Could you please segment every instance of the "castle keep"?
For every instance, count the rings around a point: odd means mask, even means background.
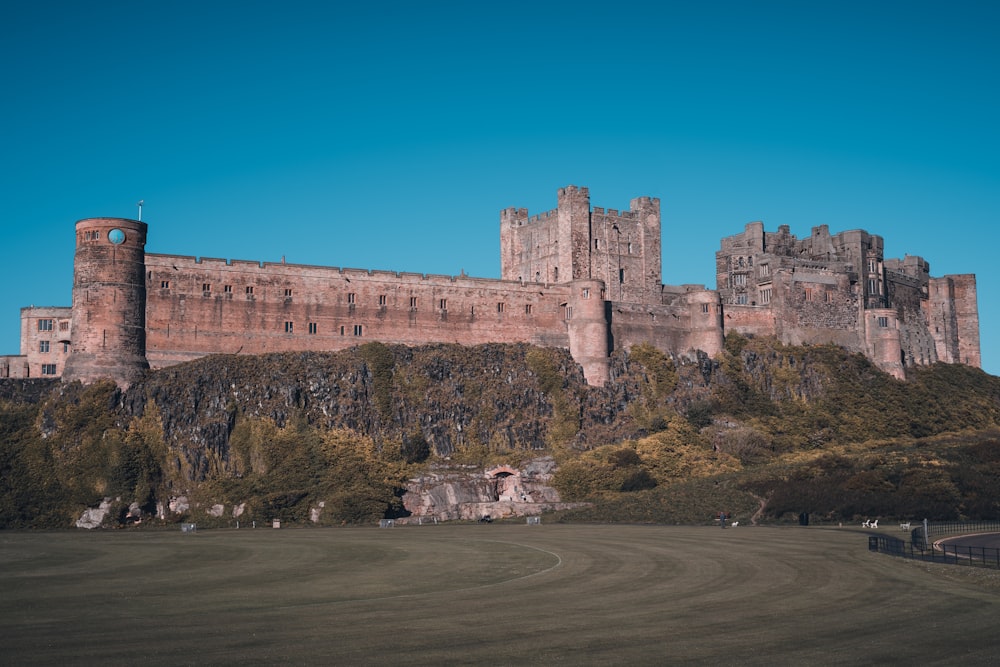
[[[146,253],[146,223],[120,218],[94,218],[77,221],[72,306],[21,309],[21,354],[0,357],[0,377],[57,377],[88,382],[107,377],[126,387],[149,368],[159,368],[215,353],[244,354],[296,351],[335,351],[373,340],[398,344],[520,342],[568,349],[582,367],[589,384],[608,381],[610,352],[646,341],[679,358],[720,352],[725,331],[774,336],[790,344],[832,342],[865,354],[886,371],[903,378],[905,367],[942,361],[980,366],[975,277],[970,275],[929,278],[929,265],[920,258],[883,259],[881,238],[858,230],[831,236],[825,226],[814,228],[810,237],[799,241],[784,226],[776,233],[764,233],[762,222],[750,223],[743,233],[724,239],[717,255],[717,288],[662,285],[660,200],[643,196],[631,201],[628,211],[591,207],[588,189],[569,186],[559,190],[556,209],[530,217],[526,209],[508,208],[500,214],[501,279],[433,275]]]

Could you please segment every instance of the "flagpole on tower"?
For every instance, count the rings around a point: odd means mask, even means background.
[[[144,201],[145,200],[139,200],[137,204],[138,206],[138,221],[140,221],[141,223],[142,217],[142,209]]]

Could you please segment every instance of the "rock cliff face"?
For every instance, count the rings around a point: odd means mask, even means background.
[[[410,517],[396,521],[407,523],[422,522],[428,519],[439,520],[480,520],[487,517],[494,519],[515,516],[534,516],[546,511],[580,506],[580,503],[562,503],[556,490],[548,485],[556,466],[552,457],[541,457],[519,468],[501,466],[483,470],[474,466],[434,466],[429,473],[411,480],[403,497],[403,505],[410,513]]]
[[[389,346],[356,348],[338,353],[293,353],[256,356],[217,355],[156,371],[129,388],[121,397],[125,417],[141,416],[150,402],[158,405],[167,445],[186,459],[184,467],[196,482],[205,479],[214,464],[229,461],[229,438],[240,417],[267,417],[281,426],[294,416],[324,428],[346,428],[373,438],[378,443],[422,437],[440,458],[465,448],[478,447],[496,451],[536,451],[551,445],[553,423],[562,423],[567,446],[583,448],[643,435],[645,426],[634,419],[629,406],[641,396],[645,369],[635,365],[624,352],[612,358],[612,381],[604,387],[589,387],[568,351],[517,345],[488,344],[479,346],[437,345],[418,347]],[[705,369],[694,365],[685,369],[685,390],[676,395],[694,395],[708,386]],[[545,355],[552,378],[540,377],[545,371],[529,364],[529,350]]]

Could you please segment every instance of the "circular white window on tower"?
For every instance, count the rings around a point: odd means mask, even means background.
[[[108,232],[108,240],[112,243],[117,245],[122,244],[125,240],[125,234],[122,230],[118,228],[114,228]]]

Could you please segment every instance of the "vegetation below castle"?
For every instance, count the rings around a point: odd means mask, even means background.
[[[433,463],[517,464],[540,455],[553,455],[560,465],[553,482],[565,501],[590,501],[589,508],[560,513],[559,520],[706,523],[721,509],[742,520],[789,521],[808,511],[814,520],[995,518],[1000,508],[1000,379],[965,366],[941,365],[914,370],[908,382],[896,381],[859,356],[832,346],[787,347],[770,340],[729,336],[721,356],[678,365],[650,346],[639,346],[612,358],[612,381],[604,387],[589,387],[566,351],[517,345],[395,347],[372,343],[344,352],[211,357],[154,372],[123,393],[110,384],[80,385],[38,380],[0,381],[0,528],[67,527],[104,498],[115,499],[110,523],[127,522],[129,506],[138,506],[147,525],[159,511],[175,522],[197,516],[198,523],[232,524],[231,506],[242,507],[241,521],[280,519],[293,524],[365,523],[402,514],[401,494],[407,480]],[[166,513],[170,500],[184,497],[190,510]],[[217,503],[228,510],[214,518],[205,511]]]

